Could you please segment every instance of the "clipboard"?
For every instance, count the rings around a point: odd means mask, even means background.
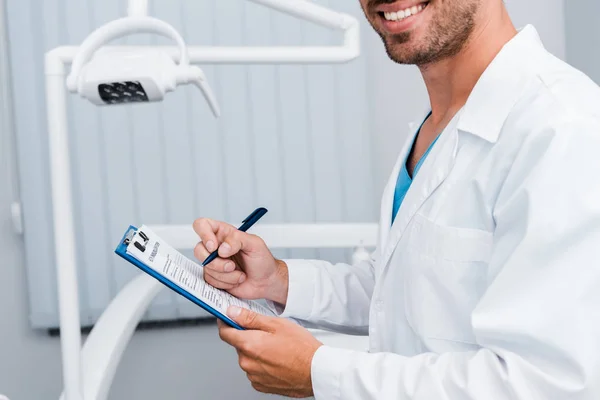
[[[246,330],[228,317],[174,282],[134,257],[127,253],[127,249],[138,230],[135,226],[131,225],[126,231],[115,250],[115,253],[141,270],[154,278],[175,292],[189,300],[222,321],[230,326],[239,330]],[[145,245],[135,240],[134,246],[142,251],[146,250]],[[141,232],[140,236],[146,240],[146,244],[148,240]]]

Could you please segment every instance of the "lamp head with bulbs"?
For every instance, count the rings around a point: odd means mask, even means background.
[[[220,116],[219,106],[202,70],[196,66],[190,65],[186,46],[182,38],[173,27],[160,20],[150,17],[127,17],[109,23],[97,29],[83,42],[78,53],[73,62],[72,68],[67,80],[67,87],[72,92],[76,92],[96,105],[113,105],[162,101],[167,93],[175,90],[180,85],[194,83],[200,90],[216,118]],[[128,34],[141,32],[157,33],[175,40],[180,48],[180,59],[178,65],[168,54],[152,47],[129,50],[120,49],[98,50],[103,45],[112,40]]]

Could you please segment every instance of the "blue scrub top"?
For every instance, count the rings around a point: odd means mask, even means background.
[[[400,207],[411,185],[414,178],[417,174],[421,166],[429,153],[440,136],[438,135],[420,159],[414,169],[412,179],[410,176],[406,167],[407,159],[403,164],[398,176],[394,194],[392,218],[392,223],[393,223]],[[431,115],[430,113],[425,120]],[[417,134],[415,138],[419,135]]]

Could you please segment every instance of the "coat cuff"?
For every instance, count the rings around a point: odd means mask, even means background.
[[[311,377],[314,396],[315,400],[342,400],[342,378],[343,374],[351,364],[359,352],[353,350],[331,347],[323,345],[317,349],[313,357],[311,365]]]
[[[271,301],[267,301],[268,307],[277,315],[284,318],[291,318],[304,320],[308,320],[312,314],[314,301],[314,289],[317,276],[317,270],[313,263],[307,260],[281,260],[285,262],[288,268],[288,276],[289,282],[288,291],[288,295],[285,307],[280,304]]]

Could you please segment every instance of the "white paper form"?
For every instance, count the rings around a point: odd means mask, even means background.
[[[264,315],[274,316],[275,314],[265,307],[254,301],[240,299],[223,290],[217,289],[203,280],[203,267],[185,256],[165,242],[144,224],[137,231],[127,248],[127,253],[208,305],[226,316],[226,312],[229,306],[233,305],[245,308]]]

